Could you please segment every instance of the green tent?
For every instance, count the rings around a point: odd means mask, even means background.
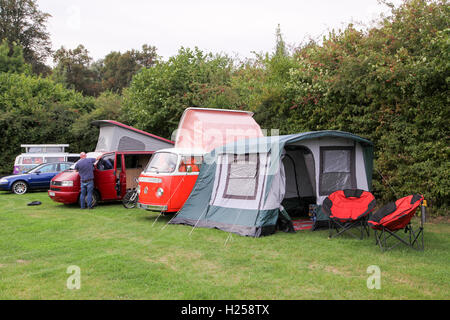
[[[288,135],[245,139],[217,148],[205,156],[197,181],[188,199],[181,210],[169,223],[174,224],[183,224],[199,227],[215,228],[247,236],[257,237],[273,233],[281,225],[285,231],[293,230],[290,215],[307,215],[310,205],[320,206],[325,198],[335,190],[355,188],[371,191],[372,182],[373,156],[373,144],[368,140],[347,132],[329,130]],[[316,226],[326,220],[320,210],[316,210]]]

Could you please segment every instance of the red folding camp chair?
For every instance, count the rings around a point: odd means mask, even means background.
[[[397,201],[389,203],[382,207],[369,218],[368,223],[375,232],[376,243],[380,246],[381,250],[389,250],[402,243],[416,250],[424,250],[423,233],[423,227],[425,220],[425,207],[423,204],[424,199],[423,195],[415,194],[397,200]],[[421,207],[421,215],[420,226],[415,231],[411,224],[411,220],[420,205]],[[393,237],[400,241],[388,248],[387,240],[392,237]],[[400,230],[402,230],[409,235],[403,238],[396,234]]]
[[[345,190],[338,190],[329,195],[324,201],[322,205],[322,210],[329,218],[329,238],[338,236],[351,229],[356,228],[360,230],[360,239],[364,239],[364,231],[369,237],[369,228],[367,224],[368,215],[375,207],[376,201],[374,197],[370,192],[357,189],[349,189]],[[357,237],[352,232],[348,232],[351,236]],[[332,235],[333,227],[336,231],[336,234]]]

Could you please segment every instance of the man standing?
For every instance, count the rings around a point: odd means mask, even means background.
[[[80,160],[76,164],[74,169],[78,171],[80,178],[80,182],[81,192],[80,197],[81,209],[86,209],[86,199],[89,209],[93,209],[92,202],[92,198],[94,187],[94,164],[97,159],[91,158],[87,158],[85,152],[80,152]],[[86,198],[87,193],[87,199]]]

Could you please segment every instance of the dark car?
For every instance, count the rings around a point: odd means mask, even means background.
[[[0,179],[0,190],[7,191],[11,191],[16,194],[25,194],[28,190],[33,189],[49,189],[51,179],[55,176],[60,172],[69,169],[73,162],[56,162],[54,163],[45,163],[38,166],[23,174],[7,176]]]

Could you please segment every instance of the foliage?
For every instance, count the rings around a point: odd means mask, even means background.
[[[20,145],[26,143],[70,143],[72,151],[77,151],[77,147],[86,144],[77,137],[70,134],[69,129],[76,118],[94,108],[93,99],[83,97],[80,93],[65,89],[61,84],[55,84],[52,80],[22,74],[0,73],[0,135],[2,139],[0,150],[0,172],[10,173],[16,156],[22,152]]]
[[[289,71],[297,66],[295,59],[289,54],[281,34],[279,25],[276,34],[276,45],[274,54],[256,54],[254,59],[246,61],[239,66],[232,76],[232,90],[236,92],[239,96],[239,105],[243,108],[255,112],[255,119],[264,129],[283,129],[283,123],[287,121],[286,115],[283,112],[283,107],[286,103],[285,85],[289,78]]]
[[[121,114],[122,98],[120,95],[109,91],[105,91],[94,101],[93,111],[83,114],[74,121],[70,129],[70,132],[72,136],[77,138],[81,143],[76,143],[73,145],[76,149],[76,150],[88,152],[94,150],[97,142],[99,131],[97,127],[91,125],[92,121],[97,120],[119,120]]]
[[[380,28],[375,28],[365,31],[356,29],[351,25],[343,31],[329,33],[322,45],[316,44],[298,50],[295,56],[299,67],[290,70],[290,78],[285,87],[288,104],[284,105],[284,111],[288,113],[288,120],[285,124],[285,131],[296,131],[330,129],[349,131],[371,139],[376,145],[376,170],[384,175],[384,180],[376,173],[375,194],[382,202],[415,192],[423,193],[438,208],[447,208],[450,194],[450,183],[447,177],[450,173],[449,158],[449,110],[448,105],[449,49],[448,7],[444,1],[411,0],[392,12],[392,16],[384,20]]]
[[[52,76],[54,80],[65,85],[68,88],[81,92],[85,95],[94,96],[98,95],[101,90],[101,86],[96,72],[90,68],[92,60],[87,49],[82,45],[78,45],[74,50],[62,47],[54,53],[53,58],[56,65]]]
[[[109,53],[101,62],[100,74],[102,83],[102,90],[109,90],[114,92],[121,93],[122,89],[129,86],[133,76],[142,68],[144,67],[148,68],[153,66],[157,62],[158,58],[155,47],[146,45],[143,45],[142,50],[143,51],[131,50],[124,53],[114,52]]]
[[[49,69],[45,64],[45,59],[51,54],[51,47],[50,36],[46,29],[46,23],[50,15],[39,10],[36,0],[0,0],[0,40],[6,39],[11,46],[14,43],[22,46],[24,57],[26,62],[32,65],[34,72],[39,74],[44,73],[48,73]]]
[[[23,56],[23,52],[22,47],[17,45],[14,42],[11,47],[5,38],[0,45],[0,72],[24,73],[29,74],[31,73],[31,66],[25,62],[25,60]]]

